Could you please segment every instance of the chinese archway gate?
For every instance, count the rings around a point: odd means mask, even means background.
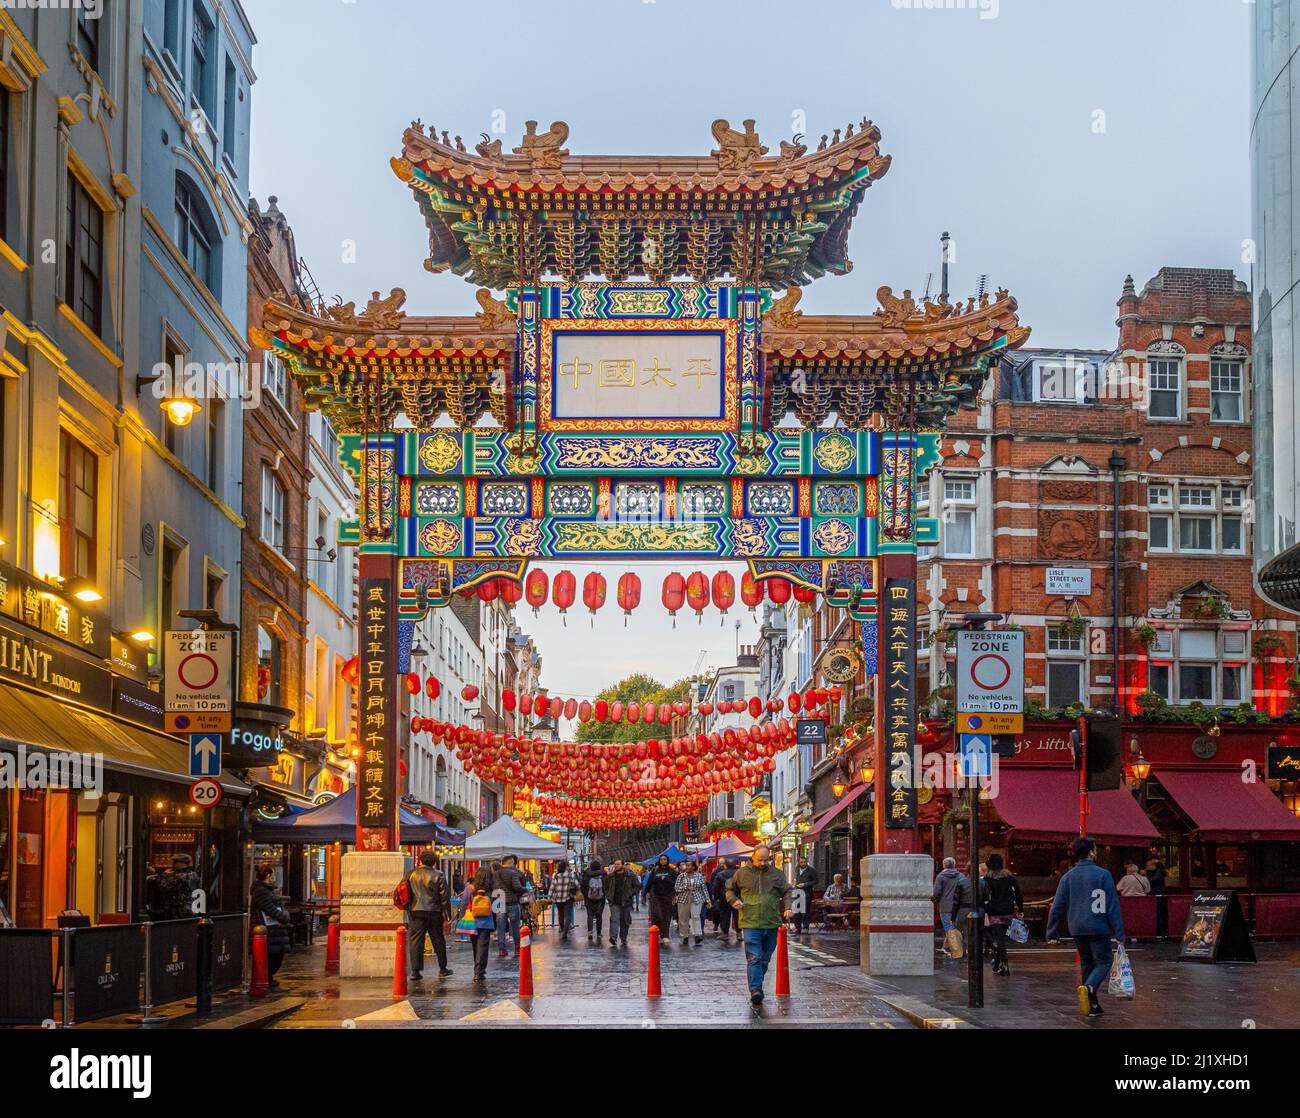
[[[478,314],[462,317],[408,315],[402,290],[357,304],[312,305],[290,297],[269,302],[253,340],[289,362],[308,398],[342,433],[340,459],[359,484],[359,514],[339,534],[361,557],[358,850],[396,850],[398,629],[485,579],[521,580],[530,561],[663,557],[744,559],[756,579],[779,577],[822,593],[861,623],[866,670],[877,677],[876,851],[910,852],[915,837],[915,611],[917,546],[937,542],[938,522],[915,516],[914,485],[936,462],[940,428],[956,408],[974,406],[993,360],[1028,336],[1005,290],[952,304],[879,289],[877,310],[858,316],[817,316],[798,309],[803,285],[824,274],[845,274],[849,225],[868,189],[890,169],[876,126],[865,119],[814,150],[794,141],[769,152],[747,120],[742,131],[713,123],[716,148],[703,157],[570,156],[563,122],[541,133],[533,121],[513,151],[486,139],[472,151],[416,121],[391,167],[410,188],[428,226],[428,271],[452,270],[477,286]]]

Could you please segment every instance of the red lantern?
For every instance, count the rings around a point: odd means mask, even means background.
[[[569,698],[564,702],[563,713],[565,718],[571,720],[575,718],[578,712],[578,704],[577,700],[573,698]]]
[[[494,601],[499,597],[499,586],[496,579],[489,579],[479,584],[477,588],[477,595],[480,601],[487,603]]]
[[[741,597],[744,604],[753,612],[759,604],[763,602],[765,596],[764,583],[758,581],[753,577],[752,573],[747,570],[742,577],[741,586]]]
[[[735,583],[733,575],[727,571],[723,570],[715,573],[712,580],[712,598],[714,606],[724,615],[735,602]]]
[[[343,680],[351,685],[355,686],[359,679],[359,667],[360,663],[359,656],[354,656],[346,662],[340,673]]]
[[[499,594],[502,601],[509,605],[515,605],[521,598],[524,591],[520,583],[513,579],[498,579]]]
[[[621,576],[617,585],[617,603],[623,610],[625,614],[625,627],[632,611],[639,605],[641,596],[641,581],[635,573],[629,572]]]
[[[792,591],[791,585],[787,580],[778,578],[766,579],[768,597],[773,603],[779,605],[785,605],[790,599]]]
[[[591,720],[593,713],[592,703],[588,700],[584,700],[579,704],[578,715],[579,722],[585,723]]]
[[[567,609],[574,604],[576,592],[576,580],[571,571],[563,570],[556,575],[552,588],[552,601],[559,609],[562,615],[567,615]],[[565,622],[567,626],[567,617]]]
[[[687,603],[697,612],[697,621],[702,621],[703,610],[708,607],[710,598],[710,590],[708,578],[699,570],[690,575],[685,584]]]
[[[426,679],[424,687],[425,693],[431,700],[435,700],[440,696],[441,690],[440,683],[437,678],[431,676]]]
[[[461,693],[462,699],[466,702],[472,702],[478,698],[480,692],[478,686],[471,684],[467,684],[462,689]]]
[[[677,611],[681,608],[685,600],[686,592],[686,581],[680,573],[674,571],[665,578],[662,590],[662,603],[674,620],[673,625],[675,629],[675,619]]]
[[[607,583],[604,575],[594,571],[589,573],[584,577],[583,596],[584,604],[588,609],[593,619],[591,623],[594,628],[594,617],[596,613],[605,603],[607,594]]]
[[[609,713],[609,704],[607,700],[599,699],[594,702],[593,713],[597,722],[604,722],[608,719]]]
[[[508,712],[513,712],[516,707],[516,693],[510,689],[503,689],[502,694],[502,702],[504,709]]]
[[[748,708],[750,716],[756,718],[761,715],[763,708],[762,701],[756,696],[749,699]]]
[[[405,680],[405,685],[408,692],[413,695],[418,694],[420,690],[420,681],[418,673],[407,673]]]
[[[798,713],[802,705],[802,701],[800,693],[796,692],[792,692],[789,696],[787,702],[788,707],[791,713]]]
[[[816,597],[816,592],[809,588],[802,586],[795,586],[793,589],[793,596],[796,601],[801,604],[810,604],[814,602]]]
[[[549,588],[549,578],[545,571],[538,569],[529,572],[525,585],[525,594],[527,602],[534,610],[535,616],[539,611],[540,607],[547,601]]]

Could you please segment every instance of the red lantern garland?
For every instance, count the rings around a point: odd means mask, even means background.
[[[607,593],[607,583],[604,575],[594,571],[589,573],[584,577],[583,596],[583,601],[590,613],[592,619],[591,623],[594,628],[594,618],[597,612],[605,604]]]
[[[534,615],[538,614],[541,606],[546,603],[549,591],[549,578],[545,571],[538,569],[529,572],[525,584],[525,594],[527,602],[534,610]]]
[[[639,605],[641,596],[641,581],[635,573],[627,572],[620,577],[616,592],[618,605],[625,613],[625,628],[632,611]]]
[[[665,577],[662,590],[662,603],[673,618],[673,627],[676,627],[675,616],[684,603],[686,594],[686,581],[680,573],[674,572]]]
[[[567,625],[567,610],[574,604],[576,592],[576,578],[570,570],[563,570],[556,575],[552,588],[552,600],[565,618],[565,625]]]

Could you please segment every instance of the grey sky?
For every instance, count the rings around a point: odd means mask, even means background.
[[[755,117],[760,135],[774,149],[802,110],[809,142],[866,114],[880,126],[893,168],[866,196],[850,240],[854,272],[812,285],[803,308],[830,313],[871,312],[879,285],[922,290],[938,263],[938,234],[947,227],[957,240],[953,293],[971,294],[980,273],[1015,293],[1036,345],[1108,346],[1115,340],[1115,304],[1126,272],[1142,283],[1164,265],[1233,267],[1248,280],[1240,255],[1249,227],[1248,103],[1250,4],[1233,0],[999,0],[995,10],[925,10],[889,0],[722,3],[718,0],[567,0],[454,4],[417,0],[242,0],[256,32],[252,189],[261,202],[275,194],[323,291],[351,300],[401,285],[413,313],[466,313],[476,309],[470,284],[422,270],[427,238],[415,202],[387,165],[407,124],[418,117],[473,144],[503,109],[506,148],[517,143],[527,119],[568,121],[570,150],[580,153],[702,153],[712,148],[711,120]],[[703,630],[670,642],[659,625],[625,631],[615,619],[612,597],[590,650],[611,676],[633,661],[669,679],[690,669]],[[536,624],[552,688],[594,691],[580,661],[556,653],[587,623],[564,630],[546,610]],[[643,568],[647,614],[663,615],[657,599],[665,566]],[[723,636],[713,615],[711,660],[722,663],[735,637]],[[356,242],[356,263],[343,263],[343,242]]]

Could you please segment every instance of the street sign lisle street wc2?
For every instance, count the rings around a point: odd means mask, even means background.
[[[956,707],[959,712],[988,713],[1019,713],[1023,711],[1024,687],[1024,635],[1022,630],[966,631],[957,632],[956,681]]]

